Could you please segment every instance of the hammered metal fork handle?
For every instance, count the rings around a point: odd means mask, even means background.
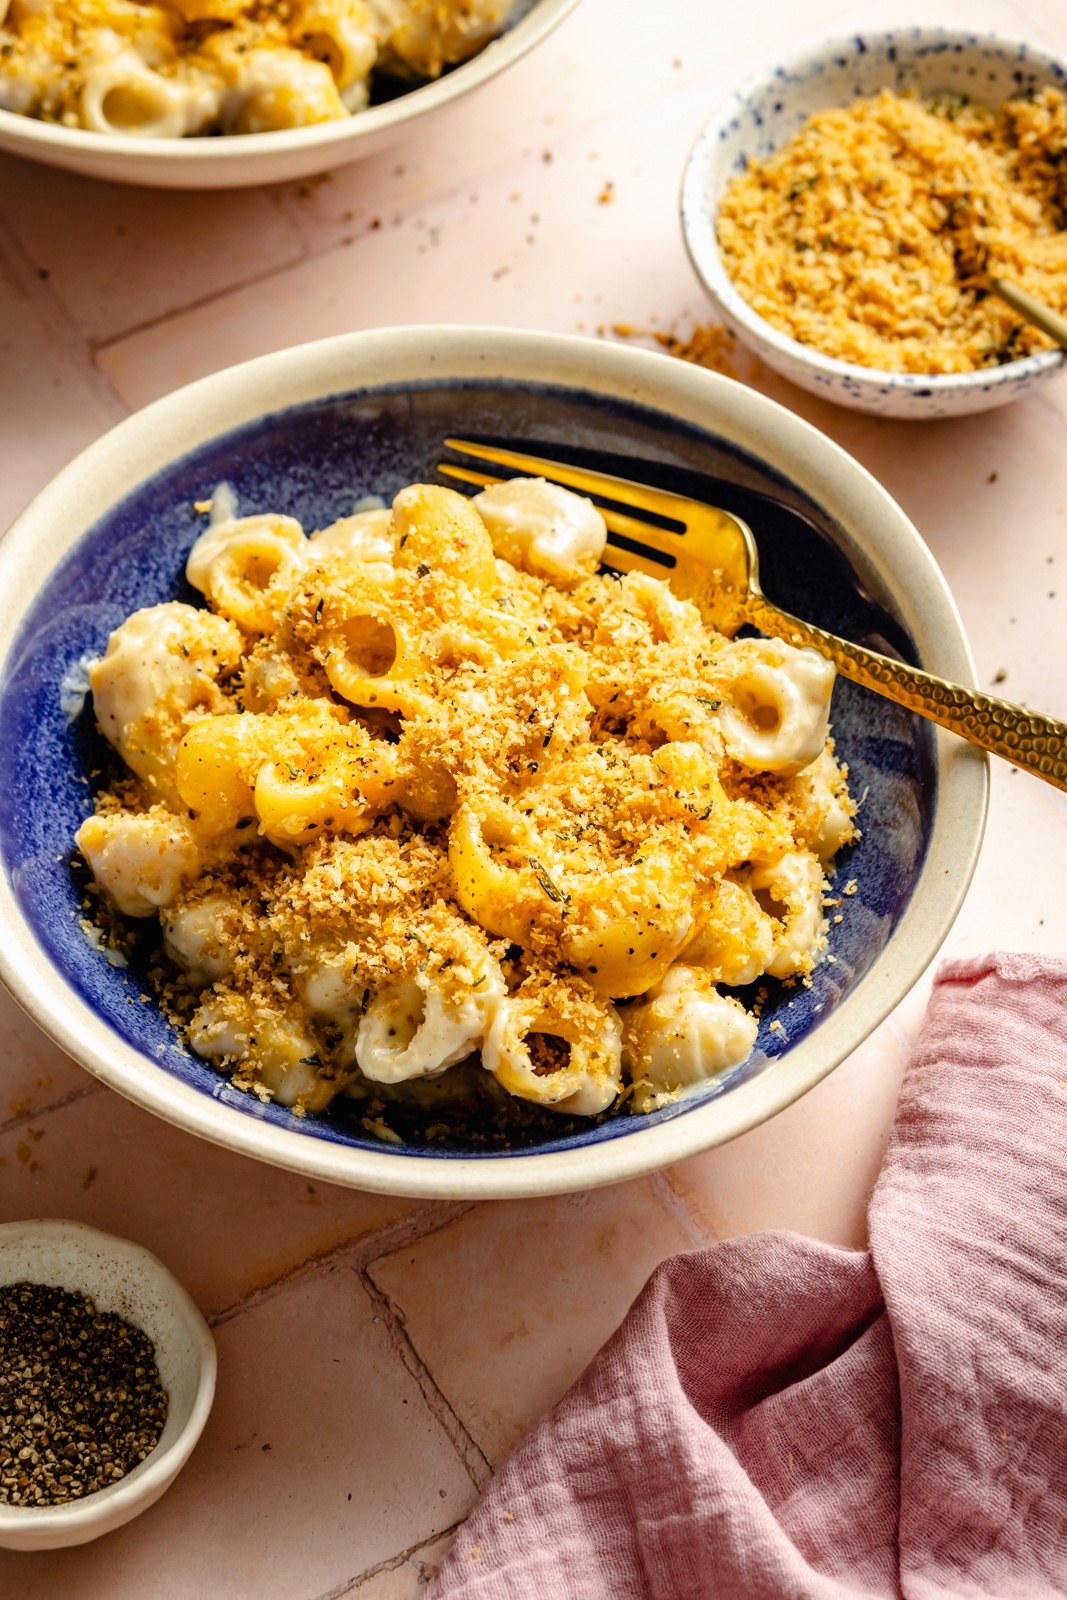
[[[904,663],[854,645],[786,613],[760,595],[750,594],[746,606],[746,620],[763,632],[799,646],[809,645],[833,660],[842,675],[927,718],[967,740],[1031,772],[1060,789],[1067,790],[1067,724],[997,698],[956,685]]]

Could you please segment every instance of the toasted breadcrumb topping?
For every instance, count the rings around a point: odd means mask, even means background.
[[[888,90],[812,116],[788,143],[732,180],[721,199],[716,227],[726,269],[748,304],[778,330],[833,357],[883,371],[942,374],[982,369],[1055,347],[1053,341],[983,288],[982,273],[1007,278],[1058,311],[1067,309],[1067,94],[1050,86],[992,109],[958,96],[944,96],[928,105]]]
[[[415,485],[385,511],[347,518],[307,540],[293,519],[261,516],[210,524],[189,562],[216,615],[172,602],[129,619],[91,672],[97,716],[121,756],[140,765],[104,788],[78,840],[108,904],[134,917],[159,916],[165,941],[151,972],[165,1010],[194,1048],[245,1090],[304,1114],[322,1111],[341,1090],[368,1104],[363,1123],[388,1141],[397,1137],[383,1117],[391,1104],[445,1105],[455,1073],[479,1061],[505,1093],[558,1116],[654,1109],[744,1058],[755,1036],[755,1017],[722,991],[769,975],[804,982],[825,949],[825,873],[836,850],[857,837],[846,777],[825,731],[832,669],[797,677],[797,651],[726,639],[655,579],[600,570],[586,549],[550,579],[537,569],[535,540],[526,570],[497,556],[476,505],[448,490]],[[204,638],[204,623],[230,630],[204,681],[190,676],[187,640]],[[758,760],[719,713],[730,707],[760,739]]]

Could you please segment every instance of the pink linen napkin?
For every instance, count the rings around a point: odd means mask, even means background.
[[[748,1236],[663,1263],[620,1328],[571,1390],[505,1464],[456,1540],[427,1596],[557,1600],[878,1600],[986,1596],[1035,1600],[1067,1593],[1067,960],[1004,954],[943,967],[904,1086],[891,1144],[870,1207],[870,1254],[840,1250],[784,1231]]]

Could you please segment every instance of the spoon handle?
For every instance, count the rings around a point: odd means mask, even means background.
[[[1067,318],[1042,302],[1014,283],[997,277],[989,277],[988,282],[990,288],[997,296],[1067,350]]]
[[[770,603],[762,595],[750,594],[746,608],[746,620],[763,632],[798,646],[810,646],[833,661],[842,675],[907,708],[1062,789],[1067,791],[1067,723],[942,679],[907,664],[853,644],[798,619]]]

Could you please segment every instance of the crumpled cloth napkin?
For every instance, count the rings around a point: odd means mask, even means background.
[[[783,1231],[748,1236],[666,1262],[655,1272],[621,1327],[571,1390],[503,1466],[456,1540],[427,1597],[516,1597],[531,1600],[851,1600],[991,1596],[1035,1600],[1067,1594],[1067,959],[1002,954],[943,966],[905,1082],[891,1143],[870,1207],[870,1253],[849,1252]]]

